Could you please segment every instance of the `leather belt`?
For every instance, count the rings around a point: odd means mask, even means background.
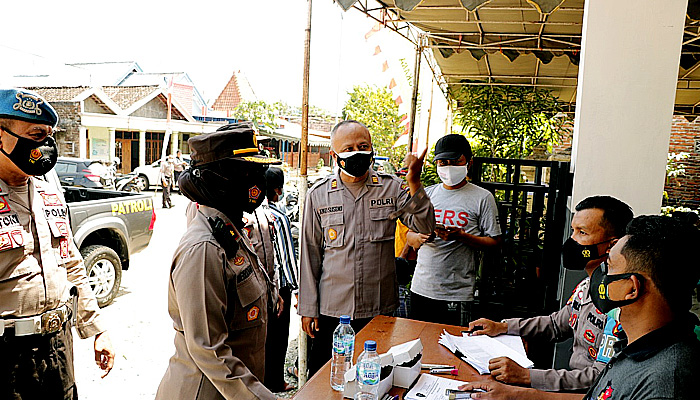
[[[56,332],[62,328],[63,324],[67,322],[70,317],[70,310],[66,304],[53,310],[48,311],[36,316],[13,319],[0,319],[0,336],[26,336],[39,334],[44,335]],[[6,328],[13,328],[14,332],[6,331]]]

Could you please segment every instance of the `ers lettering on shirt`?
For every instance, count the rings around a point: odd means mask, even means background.
[[[458,213],[453,210],[446,209],[446,210],[435,208],[435,216],[436,224],[441,224],[447,227],[458,227],[463,228],[468,225],[468,213],[462,211]]]

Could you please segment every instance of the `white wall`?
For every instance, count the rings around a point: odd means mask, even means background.
[[[590,195],[607,194],[617,197],[631,205],[637,214],[658,213],[661,205],[665,173],[665,169],[679,64],[680,52],[687,0],[587,0],[584,13],[582,50],[579,74],[572,158],[575,175],[571,205]]]

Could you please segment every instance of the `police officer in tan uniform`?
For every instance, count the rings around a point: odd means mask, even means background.
[[[300,250],[300,283],[298,312],[302,317],[302,328],[313,339],[309,353],[309,370],[312,375],[330,359],[333,331],[341,315],[350,315],[354,329],[358,331],[376,315],[393,313],[398,306],[398,291],[394,253],[394,238],[397,218],[414,231],[429,234],[435,229],[434,210],[420,182],[420,176],[425,152],[419,157],[408,155],[405,161],[408,168],[406,183],[393,175],[377,172],[370,168],[373,156],[371,136],[368,129],[360,122],[350,120],[341,122],[334,127],[331,134],[331,152],[341,170],[320,181],[309,190],[305,203]]]
[[[572,352],[569,363],[571,370],[561,369],[525,369],[506,356],[490,360],[491,376],[501,382],[530,387],[546,391],[572,391],[588,389],[613,355],[613,345],[624,335],[619,322],[596,309],[589,294],[590,276],[606,260],[609,249],[624,235],[626,226],[634,217],[630,207],[618,199],[608,196],[591,196],[579,202],[575,208],[576,212],[571,222],[572,234],[562,248],[563,264],[566,269],[585,270],[588,276],[580,282],[563,308],[549,315],[530,318],[513,318],[498,322],[482,318],[470,323],[468,328],[483,327],[474,334],[486,334],[490,336],[505,334],[519,335],[527,339],[541,339],[554,342],[560,342],[573,337]]]
[[[114,361],[114,352],[99,313],[97,302],[89,286],[83,261],[72,237],[65,200],[59,189],[37,177],[47,173],[57,162],[57,146],[52,133],[58,121],[58,114],[44,99],[34,92],[18,89],[0,89],[0,398],[27,399],[69,399],[78,398],[74,380],[71,325],[73,320],[80,338],[95,336],[95,360],[107,375],[111,369]]]
[[[277,398],[263,385],[267,318],[273,307],[273,284],[260,262],[248,238],[243,232],[243,212],[253,212],[265,197],[265,171],[269,165],[280,161],[258,155],[254,128],[246,122],[224,126],[215,132],[188,139],[193,164],[180,175],[179,184],[183,195],[192,200],[187,209],[188,227],[173,257],[169,282],[168,307],[175,331],[175,352],[158,389],[156,399],[273,399]]]

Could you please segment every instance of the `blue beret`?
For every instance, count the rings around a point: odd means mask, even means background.
[[[52,106],[43,98],[37,93],[23,89],[16,89],[0,89],[0,117],[5,118],[16,119],[32,123],[48,125],[52,127],[56,126],[58,122],[58,115]]]

